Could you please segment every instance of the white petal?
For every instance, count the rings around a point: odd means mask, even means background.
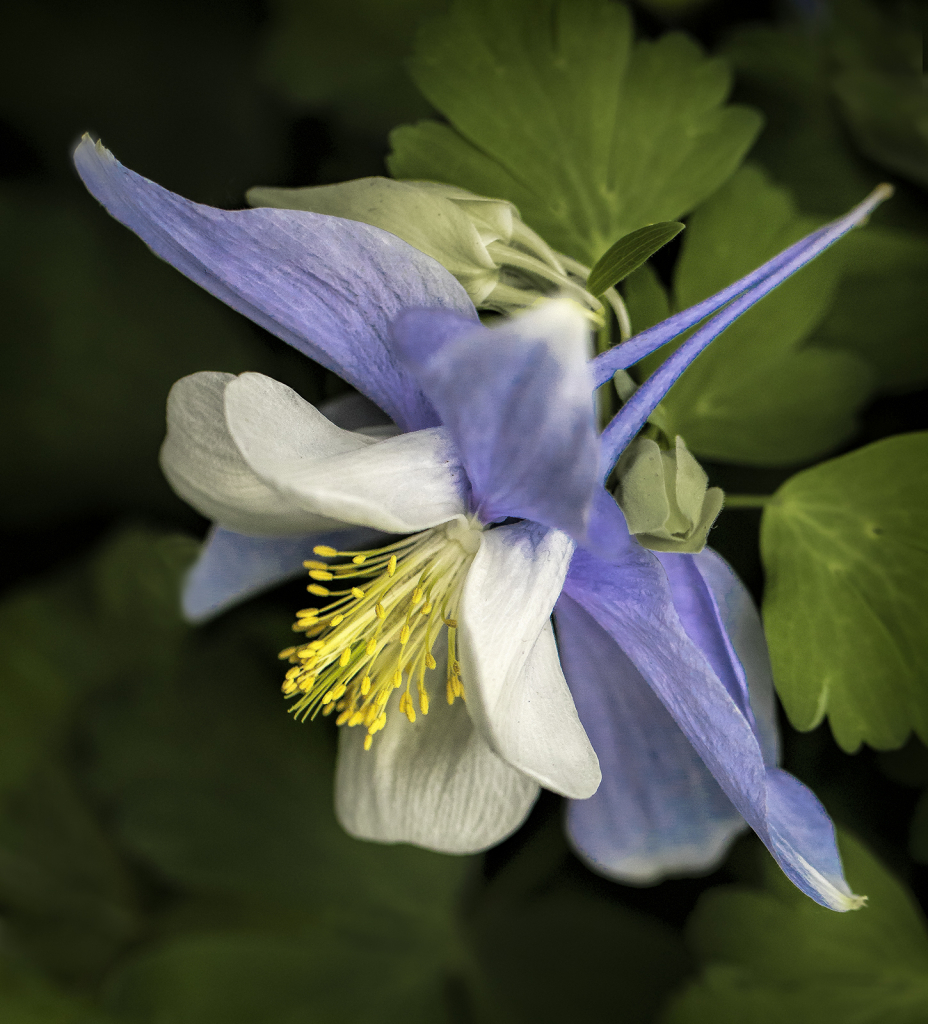
[[[501,760],[481,738],[474,727],[462,700],[449,707],[445,700],[442,672],[433,672],[440,685],[430,687],[434,699],[428,715],[411,723],[397,710],[399,690],[389,702],[387,727],[375,735],[371,750],[363,750],[364,728],[342,727],[336,775],[336,813],[344,829],[358,838],[387,842],[407,842],[439,852],[462,854],[479,852],[503,840],[521,825],[538,796],[538,785]]]
[[[161,465],[167,479],[177,494],[208,518],[233,531],[248,535],[281,536],[313,532],[325,532],[345,528],[344,522],[308,511],[302,504],[268,486],[249,466],[240,453],[227,428],[223,404],[226,388],[237,379],[228,373],[202,372],[181,379],[172,387],[167,404],[167,434],[161,450]],[[362,437],[359,444],[371,443]]]
[[[231,434],[248,465],[273,488],[312,513],[392,533],[412,533],[443,523],[467,511],[467,484],[454,447],[441,428],[431,428],[380,440],[335,428],[315,408],[284,385],[257,374],[244,374],[227,387],[225,397],[226,417]]]
[[[484,532],[480,548],[468,572],[458,612],[459,656],[469,711],[489,744],[509,763],[553,791],[575,798],[587,798],[595,792],[601,780],[598,760],[582,726],[561,669],[550,623],[551,611],[563,585],[574,544],[566,534],[525,522]]]

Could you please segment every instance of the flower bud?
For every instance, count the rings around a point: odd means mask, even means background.
[[[639,437],[631,443],[618,462],[616,469],[619,480],[617,500],[625,515],[629,530],[643,546],[654,550],[697,553],[705,546],[708,532],[723,507],[724,493],[719,487],[707,488],[708,479],[705,472],[686,447],[681,437],[677,436],[674,450],[662,450],[653,439]]]
[[[483,197],[454,186],[424,181],[397,181],[376,176],[337,184],[295,189],[253,187],[246,196],[251,205],[308,211],[362,222],[387,230],[438,261],[458,279],[477,308],[507,313],[533,305],[540,298],[560,294],[573,298],[598,321],[602,304],[583,288],[589,269],[555,252],[534,232],[523,223],[515,206],[507,201]]]

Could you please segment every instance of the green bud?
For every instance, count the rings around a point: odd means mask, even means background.
[[[724,499],[723,491],[718,487],[707,488],[708,476],[686,447],[681,437],[677,436],[674,450],[662,450],[654,440],[640,437],[631,443],[618,462],[616,469],[619,480],[617,500],[625,515],[629,530],[643,546],[654,550],[697,553],[705,547],[708,532],[721,510]]]
[[[477,308],[507,313],[533,305],[538,299],[558,294],[568,296],[588,310],[591,320],[601,322],[601,303],[583,288],[590,269],[556,253],[521,220],[516,206],[506,201],[479,196],[457,187],[434,182],[404,181],[372,177],[331,185],[294,189],[254,187],[247,194],[248,204],[314,212],[363,222],[389,231],[439,262],[460,281]]]

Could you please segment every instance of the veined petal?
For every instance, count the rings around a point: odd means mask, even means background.
[[[281,537],[246,536],[215,526],[210,531],[195,563],[186,576],[182,599],[184,618],[193,623],[205,622],[229,608],[278,584],[305,574],[303,561],[312,557],[313,547],[324,544],[344,551],[372,547],[382,535],[375,531],[359,529]]]
[[[386,842],[407,842],[440,852],[462,854],[479,852],[503,840],[522,824],[538,796],[538,785],[494,754],[476,731],[463,701],[450,706],[442,699],[434,699],[428,715],[420,715],[412,724],[396,709],[399,698],[396,693],[388,706],[386,727],[378,732],[369,751],[363,750],[365,731],[360,728],[341,728],[336,773],[336,814],[345,830],[358,838]],[[440,693],[444,687],[439,670],[427,674],[427,682]]]
[[[744,311],[856,226],[863,224],[874,209],[893,194],[892,186],[882,184],[846,215],[814,231],[741,279],[712,296],[642,332],[596,357],[593,362],[594,383],[596,387],[608,382],[618,369],[627,369],[695,325],[733,300],[743,296],[743,303],[734,303],[726,313],[727,321],[714,329],[713,338]],[[707,327],[721,322],[722,318],[716,318]]]
[[[620,882],[648,885],[669,875],[705,872],[723,858],[732,839],[747,826],[676,723],[616,642],[576,602],[562,594],[554,611],[561,660],[581,721],[600,759],[604,781],[590,799],[570,801],[567,810],[567,832],[576,852],[598,872]]]
[[[675,720],[733,804],[760,837],[786,873],[803,892],[830,909],[849,910],[861,905],[833,866],[840,863],[831,824],[815,799],[797,780],[790,780],[786,801],[782,771],[766,767],[758,739],[748,720],[681,623],[666,575],[656,557],[631,541],[624,557],[611,566],[578,549],[563,591],[581,605],[616,641]]]
[[[768,649],[759,613],[750,594],[735,572],[719,554],[710,548],[706,548],[701,552],[691,557],[711,592],[724,630],[744,671],[757,736],[767,767],[775,766],[779,760],[779,734],[777,721],[776,700]],[[664,555],[657,554],[658,559],[664,564]]]
[[[486,741],[506,761],[547,788],[567,796],[586,797],[594,793],[601,779],[597,757],[584,731],[559,664],[550,623],[551,612],[563,583],[573,545],[567,535],[525,522],[483,532],[481,546],[469,568],[458,610],[458,649],[468,710]]]
[[[491,330],[479,327],[463,331],[459,316],[426,311],[409,311],[399,318],[394,328],[395,345],[458,446],[474,493],[474,510],[484,523],[511,517],[527,518],[564,531],[579,539],[585,536],[597,483],[598,454],[588,357],[590,328],[578,307],[566,300],[552,300]]]
[[[477,319],[472,303],[453,276],[432,259],[388,232],[357,222],[312,213],[265,208],[237,211],[215,209],[185,200],[122,166],[101,144],[84,137],[74,154],[75,165],[87,188],[115,218],[132,230],[162,258],[217,297],[351,383],[380,406],[405,430],[438,424],[435,414],[406,369],[398,363],[385,343],[390,324],[400,310],[411,306],[450,309]]]
[[[379,440],[336,428],[321,413],[286,386],[259,374],[244,374],[226,387],[225,412],[230,433],[248,466],[274,490],[307,510],[337,521],[393,533],[413,533],[447,521],[467,511],[467,483],[454,448],[443,429],[433,428]]]
[[[167,405],[167,435],[161,449],[161,465],[166,478],[179,496],[208,518],[234,531],[251,535],[280,536],[337,530],[350,525],[326,515],[312,512],[302,504],[266,484],[246,462],[227,427],[224,406],[226,390],[236,379],[232,374],[201,372],[181,379],[172,386]],[[360,447],[373,443],[369,438],[341,431],[320,415],[318,425],[323,434],[327,426]]]

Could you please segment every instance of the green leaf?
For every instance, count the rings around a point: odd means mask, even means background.
[[[648,225],[630,233],[613,244],[591,270],[587,283],[587,289],[595,296],[600,296],[609,288],[622,281],[640,267],[655,253],[680,233],[686,225],[675,221]]]
[[[677,219],[713,193],[735,170],[761,127],[755,111],[725,103],[731,82],[725,62],[705,57],[697,43],[678,33],[634,44],[628,9],[603,0],[516,0],[503,4],[489,0],[464,0],[421,30],[411,66],[413,79],[432,104],[450,121],[450,127],[432,121],[403,127],[391,134],[392,154],[387,163],[394,177],[438,180],[516,203],[525,221],[557,249],[592,266],[614,241],[647,224]]]
[[[69,995],[55,987],[51,982],[39,974],[11,949],[8,941],[4,941],[0,951],[0,1019],[11,1024],[116,1024],[115,1020],[103,1011],[91,1006],[86,1000]]]
[[[0,819],[0,900],[4,907],[5,928],[15,935],[24,952],[62,983],[87,989],[96,985],[117,955],[138,936],[141,927],[139,906],[128,872],[74,785],[60,768],[43,765],[11,800]]]
[[[922,58],[922,32],[916,24],[863,0],[841,0],[835,4],[831,28],[831,49],[838,67],[831,83],[846,122],[860,150],[873,161],[928,188],[928,96]]]
[[[835,448],[856,430],[855,414],[870,394],[870,371],[860,358],[848,352],[815,348],[806,341],[826,315],[833,298],[841,262],[830,252],[799,271],[719,336],[674,385],[663,402],[670,432],[682,435],[691,451],[706,458],[762,466],[790,465],[814,459]],[[674,277],[674,309],[683,310],[728,285],[812,230],[816,223],[799,217],[787,193],[773,185],[759,168],[744,167],[691,217]],[[641,363],[639,375],[648,375],[669,355],[667,346]]]
[[[847,877],[853,890],[870,894],[867,907],[841,915],[818,906],[777,876],[771,861],[767,863],[765,891],[736,886],[712,889],[701,898],[688,926],[691,942],[705,967],[701,978],[675,998],[660,1024],[794,1024],[820,1024],[824,1021],[854,1021],[863,1024],[918,1024],[928,1018],[928,930],[916,900],[862,845],[844,833],[839,839]]]
[[[447,0],[393,0],[388,5],[376,0],[351,0],[335,6],[307,0],[274,0],[270,5],[271,20],[264,41],[261,62],[265,79],[289,100],[316,110],[336,111],[339,118],[354,128],[381,135],[401,121],[427,116],[432,110],[414,87],[404,67],[416,25],[425,16],[445,10]]]
[[[850,352],[865,360],[875,370],[876,382],[882,391],[896,393],[914,390],[928,383],[928,310],[925,295],[928,288],[928,237],[910,232],[869,225],[864,231],[855,232],[842,241],[839,254],[844,272],[832,307],[811,336],[810,343],[817,347]]]
[[[924,740],[928,735],[928,689],[923,685],[928,669],[928,474],[928,432],[891,437],[794,475],[776,492],[762,519],[761,546],[767,581],[764,603],[764,619],[777,688],[791,722],[801,730],[813,729],[826,715],[839,746],[851,753],[864,741],[881,750],[901,746],[912,728]]]

